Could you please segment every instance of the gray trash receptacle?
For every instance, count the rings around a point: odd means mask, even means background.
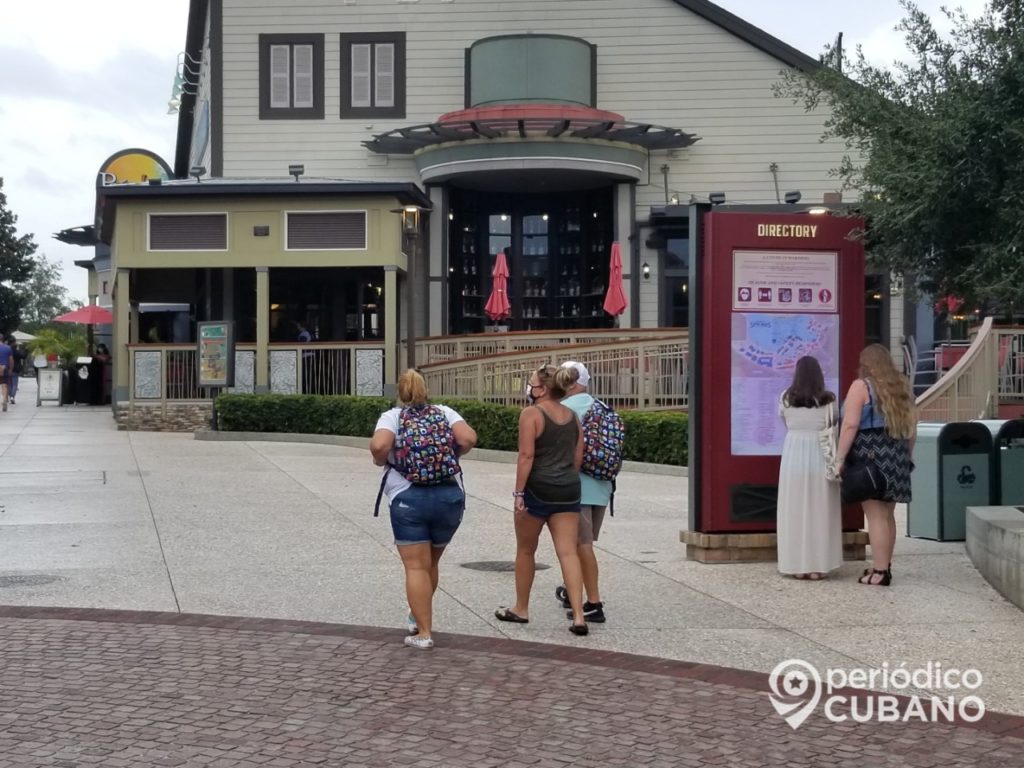
[[[1019,418],[1008,420],[983,420],[978,422],[985,425],[991,432],[993,441],[992,480],[992,504],[1015,506],[1024,505],[1024,419]]]
[[[966,507],[971,506],[987,506],[991,504],[992,432],[982,422],[919,423],[913,458],[916,468],[912,475],[912,500],[908,506],[907,523],[907,536],[944,541],[963,541],[966,535]]]

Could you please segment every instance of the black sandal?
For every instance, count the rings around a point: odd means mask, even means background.
[[[580,625],[574,624],[570,624],[569,631],[575,635],[582,636],[588,635],[589,631],[589,626],[585,623]]]
[[[890,586],[892,578],[891,571],[888,569],[883,570],[875,569],[865,569],[862,575],[858,580],[860,584],[872,586],[882,586],[886,587]],[[882,578],[876,582],[871,579],[876,575],[880,575]]]
[[[500,621],[524,624],[529,623],[529,619],[520,616],[514,613],[505,607],[501,607],[495,611],[494,616]]]

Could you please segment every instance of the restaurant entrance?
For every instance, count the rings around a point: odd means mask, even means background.
[[[512,330],[550,330],[612,327],[613,318],[604,313],[602,306],[608,285],[610,252],[613,236],[612,186],[599,189],[555,195],[521,195],[452,189],[449,196],[448,273],[448,334],[478,333],[500,324]],[[505,252],[510,274],[508,288],[511,318],[496,322],[486,317],[483,310],[491,290],[491,273],[498,253]]]

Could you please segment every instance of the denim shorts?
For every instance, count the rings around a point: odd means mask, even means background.
[[[524,489],[524,501],[527,513],[534,517],[541,519],[546,520],[552,515],[558,513],[569,512],[580,513],[580,504],[578,500],[573,502],[547,502],[540,499],[536,496],[528,489]]]
[[[430,543],[434,547],[443,547],[449,544],[462,520],[465,504],[465,494],[455,480],[440,485],[426,486],[413,485],[400,493],[390,502],[390,517],[396,545]]]

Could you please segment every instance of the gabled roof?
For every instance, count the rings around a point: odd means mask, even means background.
[[[724,30],[791,67],[806,72],[816,71],[821,65],[817,59],[802,52],[735,15],[707,0],[671,0],[678,5],[711,22]],[[176,176],[184,177],[188,170],[188,156],[194,120],[195,95],[185,92],[181,96],[174,168]],[[218,0],[190,0],[185,51],[196,60],[200,58],[207,8],[212,6],[215,11],[223,7]],[[220,45],[219,25],[215,23],[210,45]],[[215,91],[221,87],[215,66],[214,79],[212,85]],[[219,130],[219,123],[215,121],[214,130]],[[622,0],[625,5],[632,0]]]
[[[818,60],[802,52],[735,15],[707,0],[672,0],[677,4],[704,18],[730,33],[788,65],[805,72],[813,72],[820,68],[821,64]]]

